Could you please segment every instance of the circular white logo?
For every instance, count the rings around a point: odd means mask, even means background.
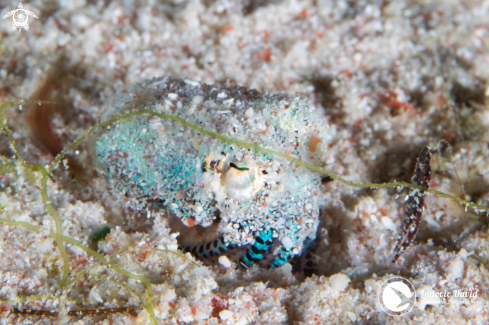
[[[33,17],[37,19],[38,17],[32,12],[23,8],[23,5],[19,2],[18,9],[10,11],[4,16],[3,17],[4,19],[12,16],[13,21],[12,30],[15,31],[18,27],[19,31],[21,31],[23,27],[25,31],[29,31],[28,18],[29,16]]]
[[[403,316],[410,312],[416,301],[415,289],[412,283],[407,279],[400,277],[391,277],[383,283],[378,292],[378,300],[383,311],[392,316]]]

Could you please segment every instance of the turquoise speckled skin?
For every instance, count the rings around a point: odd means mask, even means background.
[[[106,176],[113,192],[135,210],[146,210],[149,201],[159,201],[187,226],[201,225],[206,227],[219,219],[220,244],[213,248],[211,243],[205,251],[216,255],[227,248],[249,247],[241,260],[241,266],[249,267],[260,261],[267,255],[273,254],[271,267],[279,267],[302,252],[305,243],[315,238],[319,220],[319,211],[323,198],[320,175],[285,159],[229,144],[169,120],[147,115],[139,115],[113,124],[94,138],[93,151],[99,168]],[[175,116],[201,128],[227,138],[255,144],[261,147],[284,153],[312,164],[320,165],[323,146],[330,140],[327,125],[322,118],[322,113],[303,98],[284,94],[273,95],[263,94],[248,88],[231,85],[211,85],[168,77],[163,77],[138,84],[118,95],[103,117],[103,121],[141,108]]]

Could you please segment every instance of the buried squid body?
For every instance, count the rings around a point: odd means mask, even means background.
[[[203,257],[219,255],[240,248],[245,251],[240,260],[243,267],[267,263],[273,267],[279,267],[295,255],[299,255],[315,237],[319,221],[319,210],[324,198],[321,188],[321,175],[280,157],[261,152],[253,148],[226,142],[225,139],[244,142],[267,149],[283,153],[318,166],[321,160],[321,145],[329,142],[328,128],[320,110],[311,105],[307,99],[283,94],[273,95],[263,94],[248,88],[231,85],[207,84],[167,77],[141,82],[118,95],[101,119],[105,121],[138,110],[150,110],[145,113],[116,121],[94,137],[93,148],[98,166],[105,174],[114,193],[121,197],[126,197],[129,205],[136,210],[146,210],[149,201],[159,201],[186,225],[210,226],[219,217],[218,231],[220,238],[189,250]],[[190,127],[195,126],[219,136],[209,136]],[[161,114],[155,117],[151,112]],[[181,125],[184,120],[188,125]]]

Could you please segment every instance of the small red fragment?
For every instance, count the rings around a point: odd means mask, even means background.
[[[225,25],[222,29],[222,33],[224,34],[234,29],[235,28],[231,25]]]
[[[350,70],[344,70],[340,71],[340,74],[343,75],[348,78],[352,78],[353,74]]]
[[[114,44],[108,44],[104,47],[104,51],[106,54],[113,50],[114,46]]]
[[[447,141],[453,146],[455,143],[456,142],[456,138],[448,131],[444,131],[442,135],[442,138]]]
[[[216,293],[217,298],[212,298],[212,299],[211,303],[213,308],[212,313],[212,317],[219,318],[219,313],[222,311],[227,309],[228,307],[227,299],[228,301],[229,297],[223,295],[221,296],[217,294]]]
[[[270,49],[266,49],[261,52],[261,53],[256,56],[257,59],[262,60],[266,62],[269,62],[271,59],[271,51]]]
[[[144,261],[151,252],[152,251],[146,250],[142,252],[141,252],[138,257],[139,262],[140,261]]]
[[[308,150],[311,152],[315,153],[317,149],[318,144],[322,142],[322,140],[314,135],[311,135],[311,137],[308,144]]]
[[[78,264],[86,264],[88,261],[88,259],[84,257],[80,258],[79,258],[75,260],[75,263]]]
[[[408,111],[414,113],[416,112],[415,108],[406,103],[393,100],[386,102],[386,105],[389,109],[394,110],[399,110],[404,109],[402,110]]]

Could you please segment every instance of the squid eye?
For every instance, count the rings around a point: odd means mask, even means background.
[[[249,169],[250,168],[244,167],[239,167],[235,164],[234,163],[230,163],[230,167],[231,167],[240,171],[248,171]]]
[[[264,185],[263,176],[259,171],[260,171],[254,162],[233,162],[228,164],[229,168],[224,174],[224,182],[228,196],[239,201],[247,201],[252,199]],[[241,164],[248,167],[240,167]]]

